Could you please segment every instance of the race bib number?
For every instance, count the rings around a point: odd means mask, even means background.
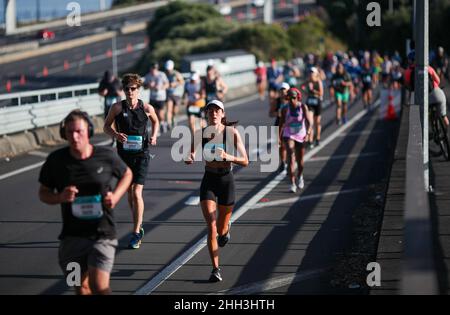
[[[319,103],[319,99],[318,99],[314,97],[309,97],[307,100],[307,105],[312,106],[317,106]]]
[[[290,133],[293,134],[297,134],[301,132],[302,127],[302,123],[298,122],[292,122],[294,123],[290,123],[289,127],[290,129]]]
[[[103,216],[102,203],[102,199],[101,195],[96,195],[90,196],[77,197],[72,204],[72,212],[73,216],[79,219],[86,220],[93,220],[101,218]]]
[[[127,140],[123,145],[123,149],[129,151],[138,151],[142,149],[143,142],[142,138],[143,140],[142,136],[127,136]]]
[[[204,147],[204,156],[206,160],[206,161],[221,160],[220,156],[218,156],[218,152],[217,149],[220,148],[224,150],[224,144],[206,143]]]
[[[199,114],[201,111],[201,107],[193,106],[189,106],[188,108],[188,112],[192,114]]]

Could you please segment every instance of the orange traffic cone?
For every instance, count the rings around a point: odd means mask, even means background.
[[[90,54],[87,54],[85,58],[85,62],[86,64],[90,64],[91,62],[91,58]]]
[[[106,53],[106,56],[109,58],[111,58],[113,54],[112,55],[112,50],[110,49],[108,49]]]
[[[129,42],[126,47],[127,52],[129,53],[133,51],[133,47]]]
[[[388,98],[388,106],[387,111],[385,116],[385,120],[391,121],[397,119],[397,116],[393,102],[394,97],[391,95],[389,95]]]
[[[8,93],[11,92],[12,86],[11,82],[12,81],[8,80],[5,87],[6,87],[6,90]]]
[[[44,66],[42,74],[45,78],[46,77],[48,76],[48,68],[45,66]]]
[[[64,62],[64,70],[68,70],[70,67],[70,65],[68,61],[66,59]]]

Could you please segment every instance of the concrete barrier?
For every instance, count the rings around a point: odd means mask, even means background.
[[[32,132],[35,136],[38,144],[41,145],[49,146],[56,145],[63,142],[63,140],[59,135],[59,125],[55,125],[57,126],[52,126],[40,128],[33,130]]]
[[[26,152],[33,150],[39,147],[36,138],[33,133],[29,132],[26,132],[0,138],[0,158],[16,156],[20,154]]]

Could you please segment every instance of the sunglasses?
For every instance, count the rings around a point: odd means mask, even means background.
[[[128,91],[133,91],[137,90],[137,87],[125,87],[125,89],[123,90]]]

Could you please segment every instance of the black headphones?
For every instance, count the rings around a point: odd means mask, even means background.
[[[88,137],[91,138],[94,134],[94,125],[90,118],[89,117],[88,113],[77,109],[72,111],[62,120],[60,124],[59,133],[61,138],[67,140],[65,133],[65,129],[66,121],[70,118],[75,117],[79,117],[86,121],[88,125]]]

